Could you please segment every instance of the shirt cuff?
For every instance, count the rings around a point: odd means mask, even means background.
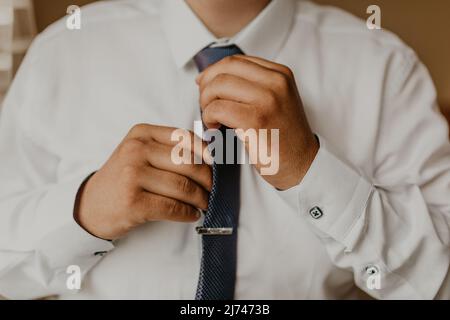
[[[300,184],[286,191],[278,191],[279,195],[294,209],[307,219],[319,232],[334,239],[344,245],[347,251],[352,251],[365,226],[365,209],[374,187],[361,175],[354,169],[329,151],[328,145],[324,138],[319,137],[321,146],[316,157],[307,173]]]
[[[68,181],[59,183],[49,189],[39,203],[36,214],[36,232],[35,239],[39,239],[37,246],[39,253],[45,256],[45,260],[49,266],[55,268],[62,267],[66,267],[73,264],[82,265],[95,263],[101,257],[114,248],[113,243],[96,237],[90,234],[77,224],[73,216],[76,197],[79,189],[87,175],[82,176]]]

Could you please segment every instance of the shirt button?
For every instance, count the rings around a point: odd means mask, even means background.
[[[106,255],[107,253],[107,251],[98,251],[100,252],[96,252],[95,251],[94,256],[98,256],[102,257]]]
[[[320,219],[323,215],[323,211],[318,207],[316,207],[318,206],[314,207],[309,211],[311,212],[309,212],[312,217],[312,218],[316,219]]]

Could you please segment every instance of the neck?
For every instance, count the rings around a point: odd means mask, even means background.
[[[252,21],[268,4],[272,0],[185,0],[190,7],[203,23],[217,38],[230,37],[234,36],[236,34]]]

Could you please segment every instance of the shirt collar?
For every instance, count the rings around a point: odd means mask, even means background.
[[[236,44],[245,54],[250,55],[257,56],[268,59],[274,59],[281,47],[290,29],[294,17],[295,7],[295,0],[272,0],[269,4],[253,21],[234,37],[228,41],[228,44]],[[165,0],[162,5],[161,14],[163,28],[169,43],[170,48],[178,68],[183,68],[199,51],[213,43],[221,42],[205,27],[201,21],[183,0]]]

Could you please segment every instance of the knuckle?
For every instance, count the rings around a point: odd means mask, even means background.
[[[283,73],[289,78],[293,78],[294,76],[293,71],[288,67],[284,65],[281,68]]]
[[[121,146],[120,151],[124,154],[128,156],[136,156],[136,155],[141,153],[142,149],[145,144],[141,141],[137,139],[132,138],[123,142]]]
[[[217,86],[221,86],[228,82],[229,76],[227,74],[221,73],[217,75],[216,75],[212,83]]]
[[[151,125],[143,123],[140,123],[133,126],[130,131],[130,135],[137,136],[141,135],[144,131],[145,132],[152,127]]]
[[[226,63],[232,63],[237,61],[237,57],[233,55],[229,56],[228,56],[223,59],[223,62]]]
[[[185,177],[179,179],[178,184],[179,190],[186,194],[190,194],[194,193],[196,188],[195,187],[191,181],[187,178],[183,178]]]
[[[277,72],[273,77],[274,83],[274,87],[279,91],[285,91],[289,86],[289,78],[283,73],[281,73]]]
[[[162,200],[162,207],[166,214],[173,216],[179,213],[181,209],[181,205],[178,201],[169,199],[164,199],[166,200]]]
[[[200,104],[203,108],[204,107],[206,102],[211,98],[209,97],[213,95],[213,91],[210,84],[202,90],[201,89],[200,96]]]
[[[223,106],[224,102],[225,101],[217,99],[215,100],[214,100],[209,104],[207,109],[204,111],[212,112],[216,112],[220,110]]]
[[[179,201],[170,199],[161,199],[159,205],[163,213],[167,220],[179,221],[184,220],[190,220],[191,215],[192,211],[190,206],[186,205]]]
[[[154,197],[152,200],[152,205],[156,208],[156,212],[157,211],[164,215],[170,213],[170,212],[172,208],[171,202],[172,200],[166,198],[160,197]]]

